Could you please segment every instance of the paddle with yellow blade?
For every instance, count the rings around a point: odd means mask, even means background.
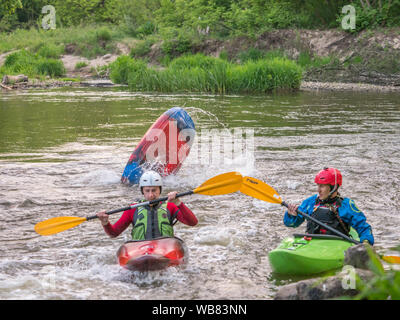
[[[237,172],[228,172],[211,178],[195,189],[190,191],[184,192],[176,195],[177,198],[196,193],[196,194],[209,195],[220,195],[232,193],[238,191],[242,183],[242,175]],[[76,217],[68,216],[51,218],[47,220],[37,223],[34,228],[37,233],[44,236],[55,234],[74,227],[86,221],[89,221],[98,218],[97,214],[89,217]],[[163,197],[154,200],[143,202],[106,212],[109,215],[143,206],[155,204],[161,201],[166,201],[169,197]]]
[[[260,180],[247,176],[243,178],[242,184],[240,188],[240,192],[250,196],[267,202],[280,204],[283,206],[288,207],[288,204],[282,200],[280,196],[272,187]],[[309,215],[302,212],[297,209],[297,213],[301,215],[305,218],[314,222],[337,235],[355,244],[359,244],[361,243],[351,238],[339,231],[331,227]],[[385,261],[391,263],[400,263],[400,257],[394,256],[380,256]]]

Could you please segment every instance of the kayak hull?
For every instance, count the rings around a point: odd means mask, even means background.
[[[184,243],[181,239],[174,237],[166,237],[153,240],[133,241],[128,241],[121,246],[117,252],[118,263],[124,268],[133,271],[152,271],[165,269],[171,266],[176,266],[185,264],[188,260],[187,253],[187,249]]]
[[[138,184],[141,176],[145,170],[154,170],[158,172],[163,176],[174,174],[179,170],[189,153],[195,137],[195,126],[193,121],[187,112],[183,109],[179,107],[175,107],[168,110],[161,115],[148,130],[132,153],[122,173],[121,182],[127,184]]]
[[[354,244],[336,236],[301,234],[294,234],[293,237],[285,238],[278,247],[269,253],[269,262],[273,272],[286,275],[309,275],[321,273],[328,271],[337,269],[343,266],[345,251]],[[359,240],[356,232],[352,229],[350,233],[355,240]]]

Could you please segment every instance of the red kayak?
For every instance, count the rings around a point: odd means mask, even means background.
[[[132,271],[144,271],[161,270],[171,266],[177,266],[186,263],[187,259],[187,249],[184,243],[181,239],[174,237],[165,237],[152,240],[129,241],[122,245],[117,252],[118,261],[121,266]]]

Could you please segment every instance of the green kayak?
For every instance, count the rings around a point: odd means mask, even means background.
[[[269,253],[269,261],[273,271],[280,274],[293,275],[308,275],[320,273],[331,270],[341,268],[344,260],[344,252],[354,244],[339,237],[332,235],[312,234],[293,234],[293,237],[285,238],[278,247]],[[351,229],[350,234],[352,238],[358,241],[359,237],[354,229]]]

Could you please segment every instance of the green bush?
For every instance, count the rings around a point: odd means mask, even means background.
[[[64,48],[62,45],[58,45],[48,42],[50,43],[41,43],[32,50],[37,53],[39,55],[46,58],[51,58],[58,59],[63,52],[64,52]]]
[[[60,77],[64,75],[65,73],[65,69],[63,64],[62,61],[54,59],[42,59],[37,62],[37,63],[35,67],[37,71],[38,74],[43,75],[48,75],[51,77]]]
[[[146,55],[151,52],[151,47],[154,43],[152,40],[146,39],[147,40],[143,40],[137,43],[135,47],[132,48],[130,52],[130,56],[134,58],[138,58],[142,57]]]
[[[187,53],[191,53],[193,44],[192,41],[193,37],[189,33],[182,31],[176,32],[172,31],[172,35],[168,32],[161,46],[161,49],[164,54],[173,57],[177,57],[181,55]]]
[[[375,276],[373,279],[368,282],[364,282],[358,276],[357,283],[357,289],[361,292],[353,298],[356,300],[362,300],[366,299],[371,300],[400,300],[400,271],[391,269],[387,271],[385,271],[377,255],[373,251],[372,249],[368,247],[367,250],[371,260],[370,267],[373,272],[374,272]]]
[[[131,90],[140,91],[181,92],[208,92],[217,94],[234,93],[263,93],[278,89],[295,89],[299,88],[303,70],[295,62],[282,58],[275,58],[271,60],[264,59],[255,61],[250,60],[243,65],[233,64],[221,59],[198,54],[191,56],[182,56],[172,61],[165,70],[157,70],[147,67],[144,61],[133,59],[127,56],[120,57],[110,65],[112,80],[116,83],[123,83],[128,84]]]
[[[106,27],[102,27],[96,31],[96,37],[97,41],[110,41],[112,37],[111,34],[110,30]]]
[[[203,54],[199,53],[195,55],[187,55],[174,59],[169,65],[170,70],[180,70],[187,69],[198,68],[206,70],[210,70],[216,67],[217,64],[223,64],[225,68],[226,62],[225,60],[213,58],[213,57],[206,56]]]
[[[152,21],[148,21],[138,27],[135,31],[136,36],[140,38],[143,38],[154,33],[156,31],[156,27],[154,23]]]
[[[130,58],[129,56],[124,55],[119,57],[114,61],[110,65],[110,76],[111,80],[115,83],[122,84],[128,84],[129,76],[139,76],[145,71],[147,67],[144,61]]]
[[[39,75],[44,76],[59,77],[65,74],[65,69],[63,64],[61,60],[43,57],[25,50],[21,50],[7,56],[3,66],[0,70],[0,73],[5,74],[24,74],[30,76],[37,76]]]
[[[34,74],[35,72],[34,68],[37,63],[38,59],[32,54],[25,50],[21,50],[11,54],[7,56],[4,62],[2,69],[3,73],[14,74],[25,74],[29,76]]]
[[[243,63],[244,63],[250,60],[257,61],[255,60],[263,59],[265,56],[265,52],[255,48],[251,48],[246,51],[240,52],[238,55],[239,60]]]
[[[12,31],[21,28],[40,27],[42,17],[41,8],[48,3],[56,7],[56,28],[74,27],[84,24],[104,24],[117,25],[131,36],[142,38],[157,32],[162,33],[163,29],[174,28],[196,32],[200,30],[207,30],[207,36],[220,37],[243,35],[253,37],[272,29],[297,28],[339,28],[343,15],[340,11],[344,5],[350,4],[357,7],[357,31],[378,26],[388,27],[400,25],[400,0],[383,1],[383,0],[356,1],[340,0],[217,0],[111,0],[104,1],[99,0],[1,0],[0,5],[0,31]],[[113,34],[112,30],[99,33],[99,40],[108,41]],[[188,52],[188,43],[181,39],[178,43],[178,52]]]
[[[378,27],[385,26],[389,27],[396,26],[400,25],[400,1],[398,0],[388,2],[384,1],[381,2],[382,6],[375,2],[372,3],[372,5],[365,4],[363,8],[359,2],[352,3],[356,11],[356,25],[354,30],[350,29],[346,31],[353,32],[359,32],[366,29],[374,29]],[[337,19],[337,23],[340,25],[343,18],[345,14],[340,13]]]
[[[305,69],[313,68],[319,68],[328,65],[330,65],[338,63],[338,59],[334,57],[329,56],[327,57],[321,57],[315,56],[311,54],[307,51],[301,51],[297,59],[297,61],[298,65],[299,65]]]
[[[231,82],[229,86],[234,92],[257,93],[264,93],[276,89],[299,89],[302,77],[302,69],[294,62],[284,58],[275,58],[271,60],[263,59],[255,61],[250,60],[245,63],[246,64],[234,66],[230,71],[230,76]]]
[[[81,62],[77,62],[75,66],[75,70],[78,70],[83,68],[89,65],[85,62],[83,61],[79,61]]]

